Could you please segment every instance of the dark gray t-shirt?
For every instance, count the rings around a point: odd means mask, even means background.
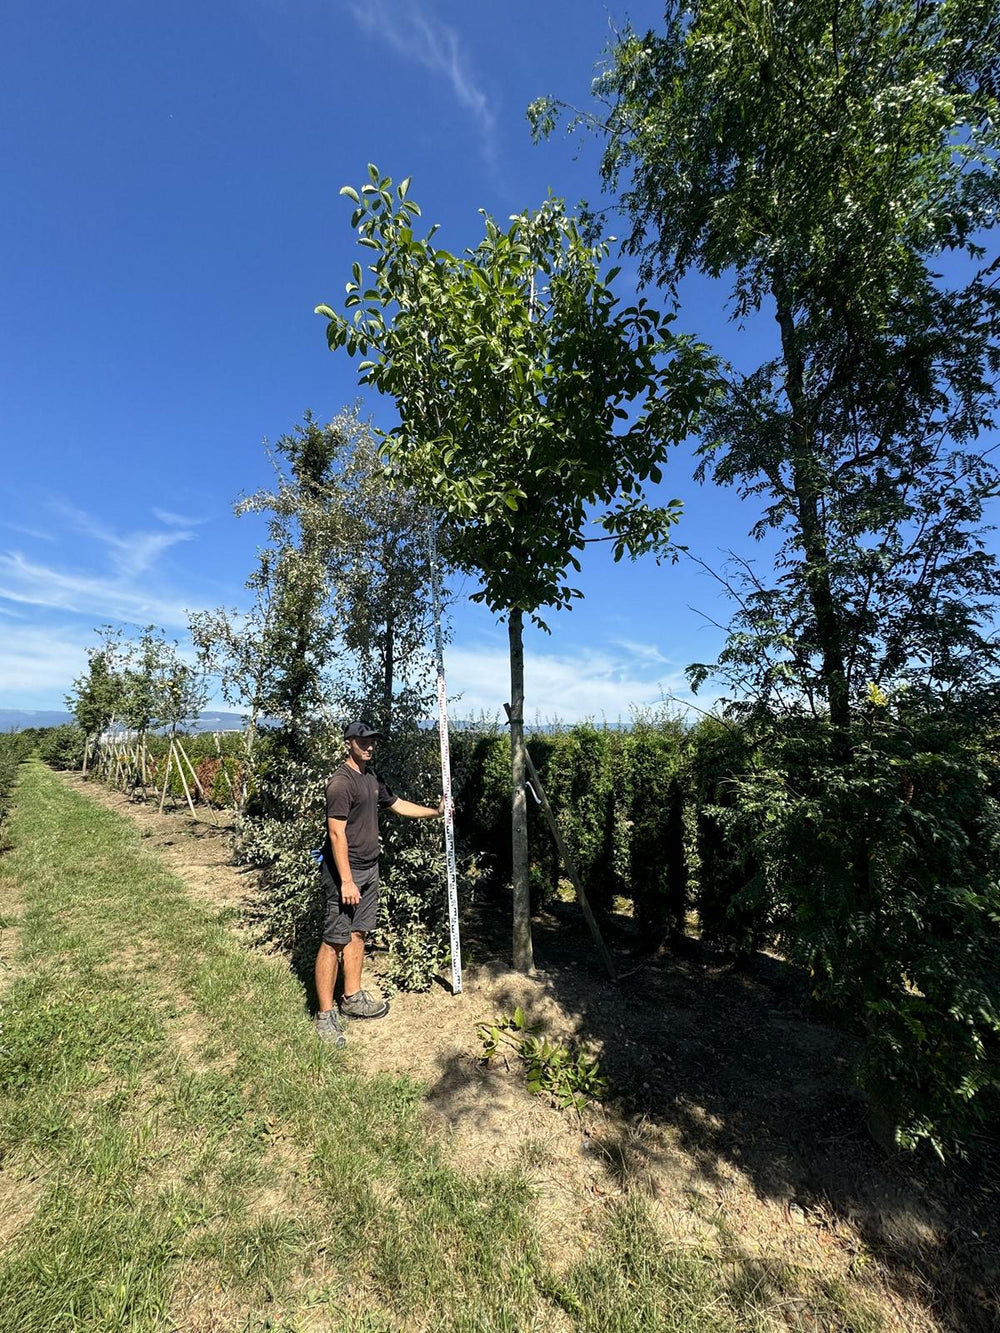
[[[365,870],[377,864],[379,855],[378,810],[391,806],[397,798],[384,781],[370,769],[361,774],[344,762],[329,780],[326,787],[326,813],[328,819],[345,820],[349,864],[353,871]],[[328,829],[323,849],[324,860],[333,874],[337,876]]]

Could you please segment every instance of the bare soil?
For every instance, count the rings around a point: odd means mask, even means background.
[[[455,997],[445,977],[426,994],[397,994],[386,1019],[350,1024],[349,1045],[365,1068],[407,1075],[425,1085],[428,1128],[445,1139],[454,1162],[465,1169],[517,1167],[533,1182],[542,1236],[555,1264],[569,1264],[600,1227],[610,1202],[636,1188],[649,1198],[675,1244],[722,1241],[730,1255],[815,1273],[858,1289],[882,1313],[887,1329],[914,1333],[996,1333],[1000,1326],[1000,1143],[976,1144],[974,1161],[945,1167],[923,1154],[887,1154],[869,1135],[864,1100],[850,1082],[851,1037],[810,1012],[802,977],[781,958],[761,953],[739,971],[692,946],[692,957],[641,958],[627,919],[609,922],[609,942],[622,974],[616,986],[608,982],[575,907],[559,904],[534,922],[537,977],[525,977],[508,966],[505,903],[486,902],[463,922],[464,989]],[[164,813],[68,773],[66,782],[130,818],[197,898],[221,908],[251,908],[257,877],[231,864],[227,829],[183,812]],[[599,1058],[613,1090],[608,1102],[577,1117],[528,1092],[516,1060],[484,1065],[477,1024],[510,1014],[517,1005],[552,1038],[582,1044]]]

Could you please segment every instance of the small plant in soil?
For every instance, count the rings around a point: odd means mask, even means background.
[[[483,1044],[483,1061],[488,1063],[499,1055],[506,1059],[505,1050],[511,1050],[525,1067],[528,1090],[536,1094],[547,1093],[560,1111],[571,1107],[579,1113],[593,1101],[599,1101],[608,1095],[609,1081],[600,1074],[599,1061],[578,1048],[551,1042],[540,1033],[541,1025],[527,1023],[523,1010],[517,1006],[512,1016],[497,1019],[493,1024],[478,1025],[478,1035]]]

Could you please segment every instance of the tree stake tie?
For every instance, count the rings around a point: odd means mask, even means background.
[[[455,851],[446,686],[441,621],[441,584],[434,521],[428,517],[428,549],[432,588],[435,657],[437,678],[438,718],[442,778],[448,907],[449,915],[453,994],[458,995],[462,989],[461,951],[458,910],[456,856]]]

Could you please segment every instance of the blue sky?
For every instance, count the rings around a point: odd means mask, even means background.
[[[327,350],[317,302],[338,301],[356,253],[341,184],[363,182],[369,160],[396,179],[408,175],[427,222],[441,222],[441,244],[458,251],[481,236],[480,207],[501,218],[541,202],[549,188],[570,200],[599,200],[596,145],[562,136],[533,147],[523,112],[529,100],[548,91],[583,105],[612,20],[657,25],[662,7],[551,0],[494,7],[430,0],[175,0],[169,5],[8,0],[0,67],[0,118],[6,203],[0,214],[0,411],[4,456],[0,535],[0,705],[25,708],[59,707],[100,622],[155,623],[183,639],[188,609],[238,603],[262,533],[258,520],[232,516],[232,501],[270,479],[261,443],[290,429],[309,408],[324,420],[359,398],[354,363]],[[691,564],[613,566],[600,549],[589,551],[580,584],[586,599],[527,642],[527,712],[544,718],[619,717],[670,692],[687,699],[682,667],[717,651],[728,609],[711,579]],[[448,686],[464,696],[457,712],[496,711],[506,698],[506,632],[488,613],[458,596]],[[689,458],[678,454],[664,486],[688,505],[678,537],[712,565],[726,548],[752,549],[745,535],[753,520],[734,494],[693,484]],[[686,285],[678,326],[706,336],[735,360],[758,360],[768,328],[741,332],[726,322],[722,291],[694,280]],[[366,397],[361,408],[387,423],[388,406]]]

